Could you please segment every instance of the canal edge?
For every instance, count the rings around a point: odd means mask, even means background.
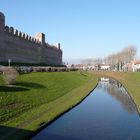
[[[98,77],[102,78],[101,77],[103,76],[104,77],[113,79],[120,83],[124,88],[128,94],[130,98],[133,102],[136,107],[136,111],[138,112],[139,118],[140,116],[140,109],[137,105],[135,101],[128,90],[127,89],[126,87],[122,82],[111,76],[106,75],[102,75]]]
[[[91,91],[80,101],[74,105],[70,107],[65,111],[59,114],[58,116],[54,117],[55,118],[47,123],[45,123],[41,126],[35,131],[31,134],[25,137],[25,139],[31,139],[35,136],[41,131],[50,125],[62,116],[74,108],[80,104],[94,91],[97,86],[99,82],[99,78],[98,81]]]

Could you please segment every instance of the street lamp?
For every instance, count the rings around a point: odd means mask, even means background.
[[[8,59],[8,64],[10,68],[11,59]]]

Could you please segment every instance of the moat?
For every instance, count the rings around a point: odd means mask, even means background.
[[[102,78],[95,90],[80,104],[59,118],[50,125],[43,130],[34,137],[33,140],[59,140],[57,139],[66,140],[139,140],[140,138],[140,118],[135,105],[126,91],[121,84],[116,81],[104,78]]]

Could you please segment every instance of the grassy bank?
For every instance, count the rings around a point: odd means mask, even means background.
[[[67,72],[59,73],[34,73],[22,75],[18,78],[16,85],[12,87],[7,87],[3,86],[2,81],[0,76],[0,80],[1,85],[0,90],[0,125],[1,123],[0,129],[0,133],[1,139],[21,139],[26,136],[31,134],[39,128],[48,123],[58,116],[62,113],[71,108],[76,104],[81,101],[84,97],[88,95],[90,91],[94,88],[97,83],[97,78],[92,75],[88,73],[72,72]]]
[[[140,113],[140,73],[138,72],[133,72],[135,73],[129,72],[93,72],[96,74],[100,76],[106,76],[111,77],[121,82],[127,90],[137,106],[137,107]]]

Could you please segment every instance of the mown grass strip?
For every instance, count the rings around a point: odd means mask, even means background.
[[[84,74],[84,78],[86,78],[87,79],[82,82],[80,80],[81,79],[80,76],[78,80],[80,83],[80,84],[74,88],[73,88],[58,98],[56,98],[52,101],[45,103],[39,106],[37,106],[30,110],[25,112],[21,115],[15,118],[11,121],[7,121],[4,125],[10,127],[14,127],[17,129],[13,129],[13,132],[5,133],[7,140],[10,136],[10,138],[15,139],[21,139],[30,134],[31,134],[37,130],[41,127],[47,124],[56,118],[61,114],[70,109],[78,103],[87,96],[90,92],[96,85],[98,81],[97,78],[90,74],[86,73]],[[67,81],[64,80],[65,84]]]
[[[14,119],[21,115],[23,113],[38,107],[42,105],[50,102],[66,94],[73,89],[88,81],[90,78],[88,74],[85,75],[87,76],[84,76],[78,72],[65,72],[61,73],[34,73],[22,75],[18,78],[17,82],[14,86],[10,87],[7,87],[1,84],[0,89],[0,109],[1,107],[0,114],[0,124],[6,124],[10,122],[14,122]]]

